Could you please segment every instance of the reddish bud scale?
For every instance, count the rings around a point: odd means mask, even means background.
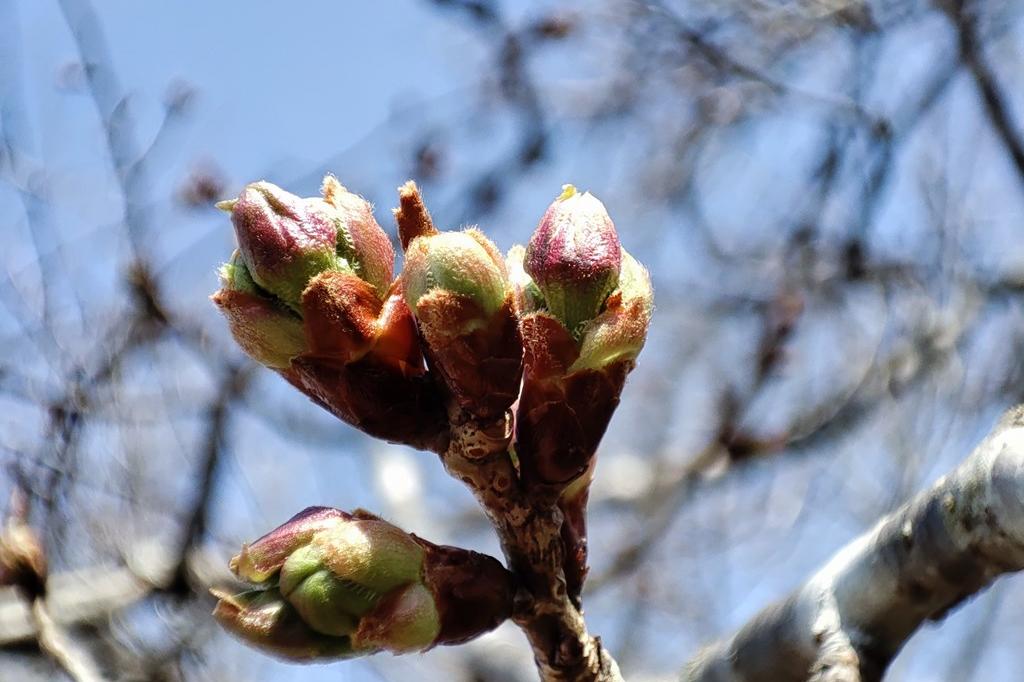
[[[346,364],[327,358],[300,356],[292,362],[292,382],[305,394],[339,418],[373,437],[431,451],[440,451],[445,446],[448,430],[443,398],[437,384],[427,375],[405,376],[392,364],[383,362],[371,354],[359,360]]]
[[[315,277],[303,293],[302,307],[306,338],[309,354],[321,357],[329,357],[346,364],[365,355],[373,345],[378,335],[377,319],[383,307],[371,285],[354,274],[329,270]]]
[[[382,304],[369,284],[351,273],[327,272],[315,277],[303,295],[303,314],[309,352],[295,359],[293,366],[299,388],[335,415],[370,435],[393,441],[434,450],[445,431],[442,404],[436,385],[426,377],[414,320],[397,289]]]
[[[516,450],[521,462],[525,479],[546,485],[567,485],[587,469],[617,405],[626,376],[633,366],[633,361],[615,362],[598,370],[588,369],[569,372],[578,355],[576,343],[562,325],[549,314],[535,313],[520,320],[524,349],[524,379],[516,417]]]
[[[418,307],[418,318],[421,332],[428,343],[426,351],[432,368],[440,375],[456,401],[462,408],[482,419],[500,417],[517,398],[522,370],[522,347],[518,328],[510,298],[491,318],[488,324],[467,333],[452,335],[450,330],[468,327],[468,322],[482,316],[483,312],[472,300],[465,297],[438,291],[423,297]]]
[[[438,234],[438,231],[434,225],[430,214],[414,181],[410,180],[399,188],[400,207],[393,210],[399,233],[399,237],[403,250],[407,249],[413,240],[418,237]]]
[[[526,378],[520,399],[516,422],[516,451],[521,463],[524,479],[536,483],[551,485],[567,485],[586,470],[619,402],[619,397],[632,362],[613,364],[602,371],[584,370],[563,378],[559,381],[543,381]]]
[[[511,616],[514,588],[511,574],[495,558],[472,551],[449,546],[436,545],[413,535],[425,550],[425,584],[434,595],[441,621],[441,628],[436,643],[448,645],[463,643],[495,628]]]

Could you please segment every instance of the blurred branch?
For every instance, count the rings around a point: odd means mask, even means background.
[[[51,574],[47,582],[47,610],[56,625],[63,627],[104,621],[116,612],[142,600],[153,592],[165,589],[173,577],[177,558],[168,552],[167,548],[157,543],[135,545],[129,556],[130,566],[98,566]],[[0,647],[15,645],[34,638],[37,630],[31,608],[16,587],[0,588]],[[225,567],[221,553],[194,549],[188,555],[187,564],[194,583],[209,586],[235,582]]]
[[[889,125],[885,120],[867,110],[855,101],[842,95],[826,94],[806,91],[802,88],[787,84],[775,78],[766,72],[742,62],[708,40],[702,32],[691,27],[677,14],[659,0],[644,2],[645,10],[657,13],[673,26],[679,40],[687,44],[713,68],[720,72],[761,84],[776,95],[787,95],[826,107],[833,112],[876,130],[883,130]]]
[[[1010,157],[1020,181],[1024,184],[1024,141],[1013,123],[1009,103],[998,84],[994,71],[984,56],[977,32],[977,20],[970,0],[952,0],[944,9],[956,28],[961,60],[967,67],[980,93],[986,114]]]
[[[70,640],[49,614],[45,599],[37,598],[32,605],[31,612],[40,648],[52,659],[76,682],[104,682],[105,678],[101,674],[87,652]]]
[[[880,680],[892,658],[923,622],[941,620],[949,611],[1005,573],[1024,570],[1024,410],[1023,405],[1007,413],[994,430],[957,470],[880,522],[876,527],[847,545],[790,597],[763,611],[732,636],[706,647],[689,665],[682,678],[691,682],[804,682],[866,682]]]
[[[226,371],[218,392],[208,409],[205,421],[207,430],[202,449],[202,456],[195,488],[196,494],[184,525],[185,529],[170,589],[186,593],[189,588],[188,560],[191,552],[197,547],[205,535],[208,525],[209,508],[213,500],[217,471],[227,430],[230,404],[244,396],[255,367],[251,362],[241,366],[229,367]]]
[[[115,73],[100,22],[91,4],[86,0],[60,0],[59,4],[78,51],[90,93],[97,108],[114,171],[122,191],[124,204],[124,223],[134,259],[144,259],[148,254],[143,245],[143,233],[146,224],[145,203],[141,190],[148,185],[141,147],[135,136],[134,120],[128,113],[128,102]]]

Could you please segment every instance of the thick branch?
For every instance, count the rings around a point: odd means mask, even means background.
[[[449,473],[469,486],[489,516],[498,534],[509,565],[517,581],[513,618],[529,639],[542,679],[546,682],[622,682],[615,660],[602,647],[599,639],[588,634],[582,614],[570,600],[563,571],[564,549],[561,536],[562,514],[556,505],[557,495],[523,489],[508,451],[512,428],[505,418],[486,426],[469,419],[454,419],[452,442],[442,458]]]
[[[1007,413],[994,430],[956,471],[880,522],[874,529],[853,541],[787,599],[765,610],[732,636],[707,647],[688,666],[682,678],[692,682],[803,682],[878,681],[899,649],[925,620],[939,620],[958,604],[988,586],[998,575],[1024,569],[1024,409],[1023,405]]]

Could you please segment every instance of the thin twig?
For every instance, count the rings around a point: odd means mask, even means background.
[[[51,617],[44,598],[37,598],[33,602],[31,611],[37,634],[37,640],[40,648],[76,682],[106,682],[106,679],[100,672],[86,650],[73,642]]]

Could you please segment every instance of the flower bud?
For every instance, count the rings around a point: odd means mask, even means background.
[[[231,213],[240,246],[233,260],[221,271],[226,285],[213,297],[229,321],[234,337],[252,357],[272,368],[322,407],[372,436],[431,450],[442,448],[448,432],[442,386],[427,374],[415,319],[406,304],[400,286],[392,280],[394,252],[389,238],[375,221],[370,204],[344,188],[333,176],[326,176],[321,187],[322,198],[302,199],[266,182],[250,183],[236,200],[221,202],[217,206]]]
[[[619,279],[619,287],[608,299],[605,311],[585,326],[578,358],[570,368],[570,373],[584,369],[600,369],[613,363],[634,360],[644,345],[653,307],[653,292],[648,274],[645,268],[623,249],[622,254],[622,266]]]
[[[354,273],[372,286],[379,298],[384,299],[392,280],[394,263],[394,250],[389,238],[374,218],[372,205],[361,197],[349,191],[332,175],[326,175],[321,186],[322,200],[310,200],[314,207],[319,206],[334,223],[337,231],[337,253]]]
[[[309,508],[250,545],[231,561],[231,569],[240,577],[265,589],[236,595],[217,594],[220,600],[214,614],[227,629],[250,643],[287,658],[302,659],[341,657],[371,653],[383,649],[398,653],[426,649],[436,644],[467,640],[497,626],[510,614],[512,593],[510,575],[493,559],[462,549],[435,546],[363,511],[352,514],[329,508]]]
[[[255,590],[233,595],[217,591],[212,592],[218,599],[213,615],[221,626],[244,641],[267,652],[289,660],[302,661],[343,659],[366,653],[355,651],[350,638],[325,635],[310,628],[294,608],[280,594],[275,588],[264,590]]]
[[[236,251],[231,261],[221,268],[222,288],[211,297],[227,319],[233,336],[245,352],[262,364],[275,369],[288,368],[291,358],[304,352],[306,346],[302,320],[292,311],[260,290]]]
[[[572,598],[577,598],[585,571],[585,507],[595,451],[618,404],[626,377],[645,341],[654,299],[649,277],[645,269],[619,245],[612,223],[600,202],[589,195],[579,195],[570,185],[549,209],[526,251],[524,269],[543,295],[547,310],[538,310],[525,275],[517,275],[515,263],[508,265],[517,286],[524,354],[523,384],[516,415],[516,444],[523,480],[568,488],[565,513],[576,536],[564,541],[582,559],[566,569]]]
[[[323,211],[312,209],[310,202],[267,182],[261,181],[247,185],[236,200],[217,205],[230,211],[242,259],[255,283],[280,299],[295,310],[299,310],[301,294],[313,276],[325,270],[339,269],[343,266],[336,252],[337,230],[335,223],[327,217]]]
[[[502,257],[493,244],[475,228],[462,232],[446,232],[417,236],[409,245],[402,280],[406,301],[416,317],[430,363],[461,408],[481,419],[500,418],[515,400],[520,385],[522,349],[512,297],[506,286],[507,275]]]
[[[500,258],[493,246],[479,231],[473,229],[463,232],[447,232],[417,237],[409,244],[403,276],[403,291],[409,307],[415,312],[422,299],[431,294],[439,295],[448,294],[463,297],[475,303],[482,318],[487,318],[502,306],[506,298],[504,269]],[[469,318],[458,322],[471,328],[482,324],[482,320]]]
[[[608,296],[617,287],[621,260],[621,250],[614,226],[603,204],[589,193],[579,194],[572,185],[565,185],[561,195],[550,205],[526,247],[524,267],[543,295],[548,309],[575,337],[579,337],[583,323],[597,316]]]

